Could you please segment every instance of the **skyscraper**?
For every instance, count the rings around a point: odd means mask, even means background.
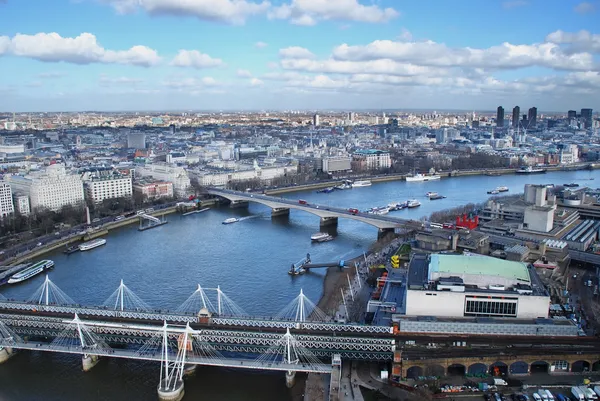
[[[519,106],[515,106],[513,109],[512,116],[512,126],[513,128],[517,128],[519,125],[520,112],[520,108]]]
[[[505,115],[504,108],[501,106],[500,105],[497,109],[496,126],[499,127],[504,127],[504,113]]]
[[[581,120],[582,118],[584,124],[584,128],[591,128],[592,126],[592,109],[581,109]]]
[[[535,107],[533,107],[528,110],[528,114],[529,128],[534,128],[536,127],[537,119],[537,108]]]
[[[319,120],[319,116],[318,114],[314,114],[313,119],[313,126],[319,126],[320,122]]]
[[[577,117],[577,112],[574,110],[569,110],[568,113],[568,119],[573,119]]]

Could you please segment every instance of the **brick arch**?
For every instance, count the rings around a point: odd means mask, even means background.
[[[406,373],[406,377],[409,378],[417,378],[420,376],[424,376],[424,371],[422,367],[420,366],[412,366],[407,369]]]
[[[596,361],[594,361],[591,366],[591,370],[594,371],[600,371],[600,360]]]
[[[574,362],[571,364],[571,372],[579,373],[586,372],[590,371],[591,367],[591,366],[590,362],[583,360],[579,360]]]
[[[489,366],[489,371],[488,373],[493,376],[499,376],[508,374],[508,365],[505,363],[501,361],[496,361]]]
[[[550,370],[550,364],[547,362],[542,360],[538,360],[533,362],[530,364],[530,373],[548,373]]]
[[[436,376],[441,377],[445,376],[446,372],[446,370],[443,365],[431,363],[433,364],[428,364],[426,365],[424,370],[425,374],[425,376]]]
[[[450,376],[465,376],[467,370],[465,365],[457,363],[448,366],[447,373]]]
[[[487,365],[483,363],[475,363],[470,365],[469,365],[467,370],[467,374],[472,376],[486,374],[488,369]]]
[[[508,370],[509,374],[528,374],[529,372],[529,363],[522,361],[516,361],[512,363],[511,363]]]

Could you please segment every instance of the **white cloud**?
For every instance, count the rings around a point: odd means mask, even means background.
[[[221,85],[220,84],[220,82],[219,82],[212,77],[203,77],[201,80],[202,85],[212,87]]]
[[[263,81],[257,78],[252,78],[250,81],[250,85],[253,86],[261,86],[265,83]]]
[[[371,23],[379,23],[386,22],[399,16],[399,12],[392,8],[382,8],[375,4],[369,5],[363,5],[357,0],[292,0],[291,3],[282,5],[274,8],[268,15],[270,19],[287,19],[292,23],[298,25],[314,25],[317,21],[322,20],[353,21]]]
[[[589,14],[595,12],[595,8],[596,8],[594,4],[589,2],[582,2],[575,6],[574,10],[576,13],[583,14]]]
[[[99,80],[99,84],[102,86],[135,86],[142,83],[144,81],[138,78],[124,77],[125,76],[119,77],[111,77],[105,74],[101,74]]]
[[[558,30],[547,35],[546,40],[548,42],[561,45],[567,45],[565,51],[566,53],[571,54],[586,52],[596,53],[600,53],[600,34],[593,34],[587,31],[583,30],[575,33],[571,33]]]
[[[171,61],[171,65],[179,67],[190,67],[198,69],[218,67],[224,65],[223,61],[217,58],[213,58],[196,50],[180,50],[173,60]]]
[[[46,62],[67,62],[77,64],[106,63],[127,64],[147,67],[160,63],[160,58],[155,50],[145,46],[134,46],[127,50],[120,51],[108,50],[99,45],[95,36],[90,33],[83,33],[74,38],[62,37],[57,33],[39,33],[34,35],[17,34],[12,38],[0,37],[0,54],[11,54],[17,56],[30,58]]]
[[[307,49],[302,47],[296,46],[293,46],[285,48],[279,50],[279,57],[286,59],[310,59],[315,58],[315,55]]]
[[[237,76],[243,78],[250,78],[252,77],[252,73],[250,71],[243,69],[238,69],[236,73]]]
[[[61,72],[55,71],[51,71],[47,72],[41,73],[37,75],[38,77],[44,79],[48,79],[61,78],[65,76],[65,74]]]
[[[482,49],[470,48],[450,48],[445,45],[431,41],[417,42],[399,42],[387,40],[377,40],[363,46],[350,46],[346,44],[336,47],[333,51],[333,57],[338,60],[353,61],[360,61],[382,59],[387,59],[426,66],[502,69],[509,69],[538,66],[563,70],[586,70],[592,68],[594,61],[592,55],[584,53],[565,54],[556,43],[547,43],[524,45],[514,45],[506,42],[500,45]]]
[[[103,0],[110,4],[120,13],[129,13],[140,9],[152,15],[191,16],[203,20],[239,25],[244,24],[247,18],[255,15],[264,14],[270,7],[270,3],[267,1],[258,2],[250,0]]]
[[[267,43],[259,41],[254,44],[254,47],[260,49],[267,47],[268,45]]]
[[[162,86],[177,90],[184,91],[190,90],[190,91],[208,88],[213,88],[223,86],[225,86],[225,83],[218,81],[212,77],[205,77],[200,78],[188,77],[172,77],[162,82]]]

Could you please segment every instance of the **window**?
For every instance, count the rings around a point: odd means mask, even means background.
[[[510,317],[516,317],[517,313],[516,314],[517,303],[509,301],[501,301],[491,300],[493,301],[482,300],[466,299],[466,302],[464,316],[487,316]]]

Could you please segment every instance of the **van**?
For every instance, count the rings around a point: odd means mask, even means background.
[[[136,212],[136,215],[143,215],[145,213],[144,210],[140,210]]]
[[[539,389],[537,392],[543,401],[548,401],[549,399],[545,390],[543,389]]]
[[[537,401],[542,401],[542,397],[537,393],[535,391],[532,395],[534,400]]]
[[[551,401],[555,401],[555,397],[553,395],[549,390],[545,389],[539,391],[541,392],[545,392],[546,395],[548,400]]]

